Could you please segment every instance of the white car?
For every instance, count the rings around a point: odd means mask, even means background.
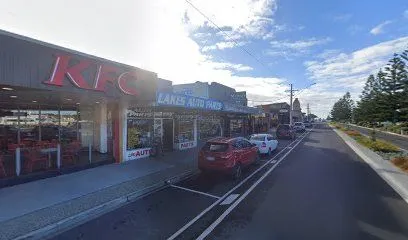
[[[272,151],[276,150],[276,149],[278,145],[278,140],[275,139],[272,135],[268,134],[252,134],[250,138],[250,142],[257,145],[259,153],[262,154],[266,154],[271,155],[272,153]]]
[[[294,124],[294,128],[296,132],[302,132],[306,131],[306,128],[304,123],[302,122],[295,122]]]

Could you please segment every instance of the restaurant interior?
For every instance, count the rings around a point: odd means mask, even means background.
[[[41,176],[41,174],[52,172],[57,173],[69,169],[74,171],[97,165],[114,162],[112,149],[113,127],[112,113],[116,107],[107,99],[97,95],[87,94],[78,94],[41,90],[12,86],[0,85],[0,180],[20,178],[27,176]]]

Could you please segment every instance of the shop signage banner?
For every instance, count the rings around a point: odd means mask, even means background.
[[[195,142],[193,141],[191,142],[189,142],[179,143],[179,150],[182,150],[191,148],[195,147]]]
[[[139,149],[131,150],[126,151],[127,156],[126,160],[134,160],[142,158],[149,157],[150,155],[151,148],[143,148]]]
[[[222,110],[223,108],[223,103],[219,101],[214,100],[195,97],[185,95],[170,93],[159,92],[158,91],[156,100],[158,105],[164,105],[181,107],[190,108],[194,108],[212,110]]]

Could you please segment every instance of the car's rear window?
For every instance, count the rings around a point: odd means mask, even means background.
[[[229,145],[225,143],[214,143],[208,142],[203,146],[202,150],[204,151],[215,152],[223,152],[227,151]]]
[[[265,136],[263,135],[254,135],[256,136],[251,136],[250,140],[257,141],[264,141],[265,140]]]
[[[289,125],[279,125],[278,128],[278,130],[288,130],[289,129]]]

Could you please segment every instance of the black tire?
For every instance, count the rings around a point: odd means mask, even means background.
[[[272,154],[271,148],[270,147],[267,154],[269,158]]]
[[[261,158],[260,157],[260,153],[258,152],[255,159],[253,164],[255,165],[259,165],[260,163]]]
[[[240,163],[237,163],[235,167],[234,168],[232,175],[233,180],[237,180],[241,178],[242,174],[242,168]]]

